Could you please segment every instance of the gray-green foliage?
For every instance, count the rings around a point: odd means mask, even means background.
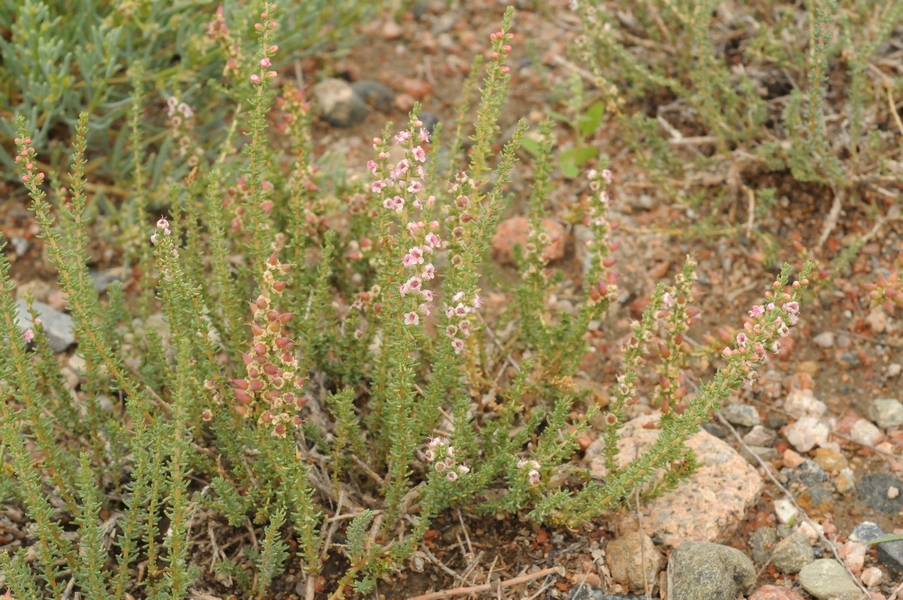
[[[731,167],[732,171],[725,179],[735,195],[741,186],[758,187],[751,176],[764,170],[789,171],[795,180],[825,184],[840,198],[856,192],[860,183],[874,184],[886,174],[885,160],[896,159],[895,118],[888,108],[888,97],[903,98],[903,79],[892,70],[874,67],[893,48],[886,43],[903,19],[903,4],[895,0],[808,0],[801,5],[767,0],[759,2],[716,2],[712,0],[653,0],[633,4],[629,11],[618,12],[607,2],[580,0],[578,9],[585,25],[579,46],[580,59],[591,69],[594,84],[619,116],[627,139],[642,165],[683,185],[681,163],[692,161],[699,167]],[[654,116],[645,116],[634,101],[653,101]],[[713,148],[715,153],[683,150],[689,148]]]
[[[683,397],[679,369],[682,333],[691,321],[692,262],[672,288],[661,287],[624,348],[624,363],[604,418],[609,474],[605,481],[562,486],[549,483],[554,472],[570,462],[596,408],[573,415],[580,398],[569,385],[587,349],[584,336],[592,319],[601,319],[618,294],[607,213],[609,171],[593,171],[580,209],[594,237],[587,249],[593,257],[577,312],[549,315],[548,236],[540,229],[551,183],[549,124],[543,126],[530,205],[531,227],[512,307],[498,322],[513,333],[503,346],[483,315],[479,288],[485,254],[502,210],[524,124],[497,152],[492,149],[509,80],[506,63],[510,9],[491,46],[498,57],[486,62],[481,90],[474,75],[462,115],[477,112],[469,153],[464,151],[467,124],[456,126],[449,169],[454,179],[444,182],[426,153],[416,108],[399,132],[387,126],[367,177],[343,190],[328,190],[311,160],[309,103],[288,84],[279,99],[293,153],[283,157],[268,126],[274,89],[267,74],[276,9],[264,3],[256,55],[227,95],[236,102],[216,153],[203,154],[188,177],[163,185],[144,179],[143,125],[132,111],[130,138],[134,178],[149,183],[135,197],[139,233],[130,249],[141,279],[127,303],[120,288],[101,300],[88,273],[87,111],[78,119],[68,191],[47,190],[26,118],[17,120],[18,172],[29,192],[46,251],[69,298],[85,374],[77,392],[60,380],[55,356],[42,344],[40,327],[34,353],[16,323],[7,255],[0,253],[0,338],[7,342],[0,364],[0,470],[14,485],[14,500],[24,505],[35,535],[33,562],[26,562],[27,548],[0,558],[7,584],[18,598],[61,597],[71,572],[78,592],[95,597],[187,598],[208,565],[236,594],[262,598],[286,570],[304,576],[309,599],[326,562],[346,565],[332,597],[343,597],[347,585],[368,594],[380,579],[411,556],[441,511],[468,507],[485,514],[524,511],[536,521],[577,525],[618,506],[638,492],[658,494],[696,466],[682,442],[742,382],[780,335],[777,323],[795,316],[784,270],[766,302],[774,302],[747,344],[728,352],[727,366],[694,397]],[[669,353],[659,368],[663,432],[650,451],[628,465],[617,466],[615,447],[629,405],[636,401],[641,359],[654,352],[656,335]],[[224,548],[251,527],[263,534],[211,557],[196,555],[195,540],[213,535]],[[152,195],[168,197],[172,219],[147,219]],[[80,530],[78,541],[63,533],[56,510],[71,515]],[[251,140],[243,153],[233,147],[235,131]],[[98,519],[106,509],[118,517],[107,525]],[[152,328],[156,313],[164,316],[164,328]],[[391,145],[406,158],[390,162]],[[344,545],[334,539],[339,527],[345,528]],[[117,399],[104,409],[100,395]],[[670,409],[683,398],[681,414]],[[143,98],[140,84],[130,97]]]

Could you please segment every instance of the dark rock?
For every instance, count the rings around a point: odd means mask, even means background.
[[[648,600],[645,595],[640,596],[632,595],[621,595],[607,594],[602,590],[584,583],[580,583],[572,589],[566,600]]]
[[[439,117],[433,113],[426,111],[422,111],[418,116],[419,120],[423,123],[423,127],[431,136],[433,133],[435,128],[440,122]]]
[[[728,434],[726,430],[721,426],[715,423],[704,423],[700,425],[702,429],[719,439],[726,439]]]
[[[789,470],[788,475],[790,480],[800,483],[806,486],[815,486],[828,480],[828,475],[818,464],[811,460],[806,460],[794,469]]]
[[[68,315],[56,310],[42,302],[34,301],[33,306],[38,313],[44,328],[51,349],[56,352],[62,352],[75,343],[72,318]],[[17,302],[17,325],[24,331],[33,327],[28,308],[27,302],[20,298]]]
[[[366,118],[369,111],[367,104],[356,94],[347,82],[337,79],[327,79],[314,85],[311,91],[315,100],[318,114],[323,120],[336,127],[350,127],[360,123]]]
[[[749,427],[753,427],[761,424],[761,420],[755,407],[743,404],[728,404],[723,407],[720,412],[729,423],[736,426]]]
[[[736,548],[704,542],[684,542],[671,553],[668,569],[668,600],[735,600],[740,593],[748,594],[754,589],[756,581],[756,572],[752,561]]]
[[[796,533],[781,541],[774,549],[772,558],[772,562],[777,570],[786,574],[796,574],[804,567],[815,560],[812,546],[807,536],[802,533]]]
[[[773,430],[779,430],[783,427],[788,424],[788,420],[786,417],[774,415],[767,418],[766,423],[769,428]]]
[[[886,473],[877,473],[864,476],[857,484],[857,491],[860,497],[873,509],[888,513],[898,513],[903,507],[903,481]],[[888,490],[894,486],[899,492],[895,498],[888,497]]]
[[[903,574],[903,540],[892,541],[876,544],[877,553],[879,561],[892,572],[895,578]],[[863,543],[867,543],[877,538],[881,537],[886,534],[881,527],[872,522],[866,521],[857,526],[848,538],[852,541]]]
[[[419,1],[414,3],[411,10],[415,20],[419,22],[429,13],[429,2]]]
[[[393,90],[378,82],[370,80],[360,80],[350,85],[355,94],[371,107],[384,114],[390,113],[393,109],[395,98],[395,94]]]
[[[752,532],[749,539],[749,544],[754,562],[757,566],[761,566],[768,562],[771,556],[775,546],[778,542],[778,536],[776,528],[772,527],[761,527]]]
[[[94,282],[94,290],[99,294],[105,292],[113,281],[122,281],[122,268],[113,268],[103,271],[89,271],[89,274]]]

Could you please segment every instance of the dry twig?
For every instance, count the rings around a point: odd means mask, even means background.
[[[537,579],[554,573],[564,578],[564,568],[559,566],[541,570],[531,574],[527,574],[503,581],[498,582],[497,587],[491,583],[476,586],[464,587],[447,590],[422,595],[409,599],[412,600],[437,600],[456,596],[474,594],[487,591],[509,587]]]

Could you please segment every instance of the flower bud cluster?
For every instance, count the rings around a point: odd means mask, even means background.
[[[468,474],[470,469],[465,462],[458,464],[456,460],[456,450],[453,446],[449,445],[446,439],[441,437],[430,437],[424,452],[424,458],[427,462],[432,464],[437,473],[443,474],[450,481],[454,482],[461,476]]]
[[[177,97],[172,96],[167,99],[167,119],[166,123],[170,130],[172,137],[176,140],[178,148],[177,152],[180,157],[187,157],[186,161],[189,167],[196,167],[204,150],[193,142],[191,134],[194,127],[194,113],[190,106],[184,102],[180,102]]]
[[[261,42],[262,55],[257,64],[258,71],[250,76],[250,80],[253,85],[258,86],[267,80],[271,80],[277,78],[277,72],[273,70],[269,70],[272,65],[269,57],[278,51],[278,46],[269,44],[270,37],[277,26],[277,23],[273,17],[277,7],[275,4],[265,3],[265,9],[260,14],[260,22],[254,23],[254,29],[260,34]]]
[[[457,355],[465,351],[465,342],[462,338],[466,338],[470,336],[472,332],[469,316],[482,306],[482,301],[479,294],[474,294],[472,301],[466,304],[465,292],[459,291],[452,298],[451,304],[446,307],[445,312],[447,318],[446,335],[452,340],[451,344]]]
[[[227,59],[223,72],[223,76],[238,75],[242,57],[240,45],[232,37],[226,22],[224,8],[221,4],[217,9],[213,21],[207,25],[207,35],[209,39],[218,43]]]
[[[873,307],[881,304],[890,314],[893,310],[894,306],[903,306],[903,280],[900,276],[903,265],[903,252],[901,252],[897,259],[897,266],[891,269],[887,276],[879,274],[874,284],[870,283],[864,284],[863,287],[869,294],[870,302]]]
[[[748,312],[749,318],[744,324],[744,330],[736,335],[736,348],[728,346],[722,350],[722,355],[732,363],[738,365],[745,377],[753,381],[757,376],[754,366],[765,361],[769,352],[777,353],[782,348],[777,338],[789,335],[789,325],[794,325],[798,322],[800,305],[797,299],[799,289],[808,284],[808,279],[793,283],[794,295],[780,291],[780,281],[774,281],[774,291],[766,292],[766,304],[752,306]]]
[[[513,34],[500,31],[489,34],[492,45],[491,59],[500,67],[502,74],[508,74],[510,70],[508,66],[504,64],[512,49],[507,42],[513,39]]]
[[[36,160],[36,150],[31,146],[32,142],[31,138],[25,137],[15,137],[14,142],[18,147],[18,152],[15,157],[15,161],[23,168],[24,172],[21,179],[29,189],[36,188],[45,179],[45,173],[37,171]]]
[[[536,486],[540,484],[541,478],[539,471],[540,467],[540,463],[535,460],[525,459],[521,458],[517,464],[518,468],[527,471],[527,477],[530,486]]]
[[[161,217],[156,224],[156,231],[150,236],[150,240],[152,244],[157,245],[159,239],[159,234],[161,233],[166,236],[171,236],[172,234],[168,221],[165,217]]]
[[[611,233],[616,227],[607,220],[610,197],[605,187],[612,183],[613,176],[611,171],[607,169],[597,171],[593,169],[587,173],[591,193],[584,223],[593,234],[586,244],[587,251],[594,257],[588,277],[587,304],[591,306],[604,301],[613,302],[618,298],[617,273],[611,269],[617,262],[611,255],[620,245],[611,240]]]
[[[280,313],[276,308],[275,299],[279,299],[287,283],[280,278],[288,272],[292,265],[280,263],[274,253],[266,262],[261,293],[254,302],[250,303],[252,318],[250,325],[253,335],[250,353],[242,353],[247,376],[232,381],[237,412],[246,417],[257,415],[259,425],[270,427],[272,435],[285,437],[288,425],[299,427],[303,422],[296,412],[310,400],[304,394],[303,388],[306,378],[298,374],[299,364],[291,350],[295,345],[286,334],[285,327],[293,317],[293,313]]]
[[[678,402],[687,394],[686,374],[681,371],[684,353],[685,332],[701,318],[699,309],[688,304],[693,298],[692,284],[696,277],[695,269],[696,263],[693,259],[688,257],[683,269],[675,278],[675,284],[661,295],[661,299],[653,315],[661,340],[656,345],[661,362],[657,369],[658,383],[655,393],[656,402],[664,415],[670,412],[672,402]],[[678,413],[681,408],[677,406]]]

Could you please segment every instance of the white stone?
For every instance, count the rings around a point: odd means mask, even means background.
[[[884,437],[880,429],[866,419],[859,419],[852,427],[849,434],[851,441],[865,447],[873,447],[883,441]]]
[[[880,428],[885,429],[896,427],[903,424],[903,404],[898,400],[891,398],[880,398],[873,401],[869,408],[868,415],[871,420]]]
[[[824,535],[824,529],[822,525],[818,523],[814,523],[815,527],[814,529],[807,521],[803,521],[798,528],[798,531],[806,535],[811,542],[814,543],[819,539],[820,535]]]
[[[862,583],[868,587],[871,588],[878,586],[883,580],[883,572],[878,567],[869,567],[862,572],[861,579]]]
[[[895,487],[896,486],[891,486],[890,488],[889,486],[887,493],[887,497],[890,499],[895,499],[899,496],[900,492],[899,488]]]
[[[815,397],[811,389],[793,389],[787,396],[784,401],[784,409],[791,417],[800,418],[808,416],[815,417],[821,417],[826,411],[826,405]]]
[[[892,363],[887,366],[886,371],[888,378],[893,378],[898,376],[903,370],[903,365],[896,363]]]
[[[834,346],[835,340],[834,333],[830,331],[826,331],[819,334],[813,338],[813,342],[819,346],[823,348],[830,348]]]
[[[798,511],[790,499],[786,498],[781,498],[774,501],[774,507],[775,513],[779,522],[786,525],[797,516]]]
[[[792,424],[784,427],[784,434],[790,444],[799,452],[804,453],[827,442],[830,433],[830,429],[827,423],[815,416],[807,416],[799,419]]]

